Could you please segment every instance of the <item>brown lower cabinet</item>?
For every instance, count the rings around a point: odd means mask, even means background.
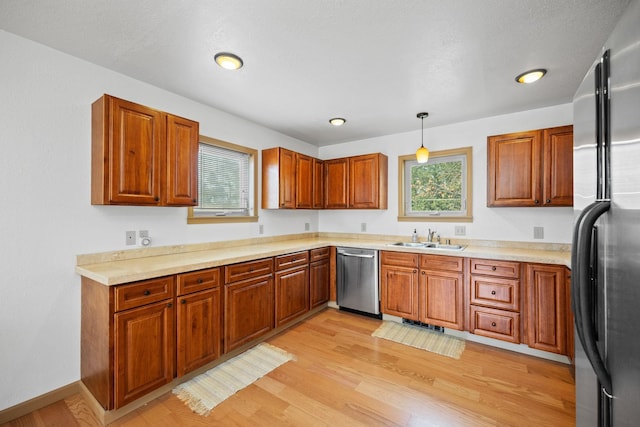
[[[439,326],[462,330],[464,325],[463,302],[463,258],[384,251],[381,254],[381,278],[382,312],[408,319]]]
[[[177,345],[177,377],[182,376],[216,359],[221,355],[222,345],[222,281],[220,268],[214,268],[189,273],[179,274],[177,278],[176,319],[177,323],[176,341]]]
[[[276,270],[275,277],[275,326],[278,327],[288,323],[309,310],[309,251],[304,251],[275,257]]]
[[[117,286],[107,286],[82,276],[81,339],[81,379],[104,409],[108,410],[120,407],[173,380],[175,367],[175,309],[174,305],[175,277],[169,276]]]
[[[273,262],[272,257],[260,260],[247,262],[225,266],[224,303],[225,307],[224,336],[224,352],[228,352],[263,335],[274,328],[274,293]],[[236,282],[237,278],[243,278]]]
[[[310,250],[309,281],[310,288],[309,292],[310,302],[310,309],[315,308],[329,301],[330,297],[330,247],[314,249]]]

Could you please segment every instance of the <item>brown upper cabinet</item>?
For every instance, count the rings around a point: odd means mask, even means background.
[[[573,206],[573,125],[564,126],[488,137],[488,173],[487,206],[494,207]]]
[[[262,209],[271,209],[295,208],[300,209],[387,209],[387,200],[388,158],[381,153],[326,160],[324,161],[279,147],[262,150]]]
[[[195,206],[197,202],[197,169],[199,126],[197,122],[173,115],[105,94],[92,104],[92,187],[91,203],[95,205],[145,205],[168,206]]]

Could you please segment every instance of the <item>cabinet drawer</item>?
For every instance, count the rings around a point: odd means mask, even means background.
[[[287,269],[308,264],[309,260],[309,251],[302,251],[304,252],[299,252],[275,257],[275,270],[278,271]]]
[[[310,252],[310,262],[313,262],[329,258],[330,254],[330,247],[326,247],[322,248],[312,249]]]
[[[520,291],[519,280],[498,278],[471,275],[470,304],[487,306],[495,308],[516,311],[520,311]]]
[[[516,343],[520,343],[520,314],[501,310],[472,306],[470,306],[470,332],[479,335],[511,342]]]
[[[215,287],[221,284],[220,268],[214,268],[210,269],[202,270],[177,275],[177,295],[179,296]]]
[[[435,270],[444,271],[463,272],[463,258],[461,257],[446,256],[434,255],[420,255],[420,268],[424,270]]]
[[[225,282],[226,284],[255,277],[271,274],[273,270],[273,258],[266,258],[264,259],[240,263],[225,266]]]
[[[508,278],[520,278],[520,263],[514,262],[493,260],[475,259],[470,259],[470,274],[478,274],[503,277]]]
[[[168,276],[124,285],[116,286],[114,290],[115,294],[115,310],[116,312],[140,306],[174,297],[174,276]]]
[[[387,251],[381,251],[381,264],[385,264],[397,266],[402,266],[418,268],[419,255],[412,253],[395,252]]]

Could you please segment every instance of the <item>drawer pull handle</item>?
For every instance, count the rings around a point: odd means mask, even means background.
[[[205,281],[201,278],[199,278],[197,281],[198,284],[201,284]]]
[[[253,272],[254,270],[253,266],[252,268],[251,266],[249,269],[249,272]]]
[[[496,295],[496,291],[494,290],[492,290],[491,293],[491,295]]]
[[[145,296],[149,296],[151,293],[152,292],[147,289],[145,289],[143,293]]]
[[[491,325],[493,327],[497,326],[496,325],[496,322],[492,322]]]
[[[186,300],[184,299],[182,299],[181,302],[181,304],[186,304]]]
[[[497,269],[497,267],[496,266],[492,266],[492,271],[496,271]]]
[[[170,308],[174,305],[172,303],[168,303],[167,306],[168,307]]]

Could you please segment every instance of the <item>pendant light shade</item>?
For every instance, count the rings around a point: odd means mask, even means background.
[[[421,119],[422,126],[421,141],[421,146],[416,152],[416,158],[418,163],[427,163],[429,158],[429,150],[424,147],[424,118],[429,116],[427,112],[422,112],[417,114],[417,118]]]

